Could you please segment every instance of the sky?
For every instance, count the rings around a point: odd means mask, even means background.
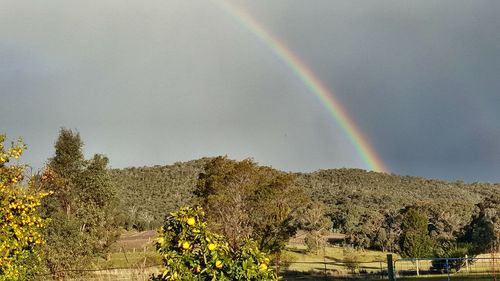
[[[0,131],[10,139],[23,138],[29,148],[22,160],[39,170],[52,154],[60,127],[78,130],[85,144],[84,151],[87,157],[99,152],[107,155],[113,168],[136,166],[165,165],[207,156],[225,155],[234,159],[252,158],[258,163],[287,171],[305,172],[334,168],[353,168],[370,169],[339,122],[300,77],[252,30],[220,6],[218,0],[152,0],[136,1],[126,0],[46,1],[0,0]],[[469,182],[500,182],[500,16],[500,2],[453,0],[388,1],[316,0],[311,1],[250,0],[230,2],[240,11],[250,16],[269,34],[276,38],[308,68],[341,105],[390,173]]]

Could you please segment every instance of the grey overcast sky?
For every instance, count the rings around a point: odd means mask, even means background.
[[[0,0],[0,130],[11,138],[23,137],[29,148],[24,160],[38,170],[53,153],[53,147],[60,126],[78,130],[85,143],[84,154],[103,153],[109,157],[112,167],[163,165],[207,156],[224,155],[237,159],[251,157],[261,164],[289,171],[310,171],[321,169],[347,167],[367,168],[344,132],[321,103],[267,45],[211,1],[173,0],[56,0],[46,1]],[[291,49],[336,96],[393,173],[452,180],[500,182],[500,10],[500,1],[432,0],[394,1],[313,0],[309,1],[251,0],[233,1]]]

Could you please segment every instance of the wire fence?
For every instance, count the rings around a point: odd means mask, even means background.
[[[464,258],[430,258],[408,259],[402,259],[394,261],[394,267],[397,280],[413,280],[421,278],[432,278],[432,280],[500,280],[500,259],[493,257],[470,258],[466,257]]]
[[[483,280],[500,281],[500,259],[493,257],[481,257],[479,258],[434,258],[398,259],[392,263],[393,267],[390,267],[391,263],[386,260],[377,260],[366,262],[347,260],[339,260],[334,262],[326,261],[305,261],[284,263],[276,269],[283,280],[295,281],[302,280],[339,280],[348,279],[405,281],[414,280],[441,281]],[[102,269],[91,269],[69,270],[59,272],[58,278],[52,279],[50,275],[45,276],[42,280],[56,280],[79,281],[87,280],[100,281],[146,281],[154,274],[158,274],[162,266],[154,265],[152,266],[121,267]],[[393,280],[388,272],[393,270]]]
[[[42,276],[41,280],[54,280],[77,281],[91,280],[96,281],[145,281],[150,279],[153,274],[159,274],[161,266],[157,265],[152,266],[142,267],[121,267],[102,269],[85,269],[65,270],[57,272],[55,277],[49,274]]]
[[[340,261],[334,262],[317,261],[299,262],[292,262],[280,271],[285,280],[332,280],[351,279],[376,280],[417,280],[440,281],[483,280],[500,281],[500,259],[494,257],[454,258],[430,258],[408,259],[399,259],[393,262],[393,269],[389,269],[387,260],[382,260],[367,262]],[[390,277],[389,270],[393,270],[392,278]]]
[[[294,269],[288,269],[283,266],[279,267],[279,275],[283,277],[283,280],[328,280],[349,279],[354,278],[359,279],[374,280],[387,279],[387,267],[385,261],[381,261],[365,262],[353,264],[348,262],[333,262],[312,261],[308,262],[293,262],[286,266],[293,266]],[[148,267],[129,267],[101,269],[88,269],[66,270],[57,273],[57,278],[47,275],[43,276],[42,280],[54,280],[77,281],[91,280],[94,281],[146,281],[154,274],[158,274],[162,266],[150,266]]]
[[[279,274],[285,280],[328,280],[351,279],[355,278],[357,279],[376,280],[387,279],[387,262],[384,260],[377,260],[365,262],[351,261],[344,261],[340,260],[333,262],[324,261],[290,262],[284,266],[280,267]]]

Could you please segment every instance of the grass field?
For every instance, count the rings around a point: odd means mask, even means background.
[[[94,262],[94,267],[100,269],[118,268],[145,267],[161,264],[161,259],[160,255],[153,251],[149,250],[145,252],[113,252],[109,254],[109,259],[99,258]]]
[[[455,281],[462,281],[483,280],[488,280],[493,281],[494,279],[492,275],[472,275],[466,276],[456,275],[452,275],[451,277],[450,275],[450,280]],[[448,276],[435,276],[431,277],[419,277],[403,278],[401,277],[396,279],[399,281],[417,281],[415,280],[422,281],[443,281],[448,280]],[[498,281],[498,276],[497,279]]]
[[[147,266],[159,264],[161,260],[160,256],[155,252],[153,240],[156,234],[153,230],[146,232],[131,232],[125,233],[113,247],[108,259],[100,258],[95,261],[95,268],[105,268],[128,267]],[[327,262],[327,270],[332,273],[343,274],[349,273],[347,268],[341,262],[346,259],[344,248],[330,246],[320,250],[316,253],[307,253],[305,245],[298,243],[294,243],[289,245],[284,255],[290,264],[289,271],[305,272],[324,271],[324,262]],[[353,251],[350,256],[358,263],[360,267],[357,271],[374,272],[386,267],[385,263],[386,253],[374,251]]]
[[[329,246],[314,253],[306,253],[306,246],[299,242],[292,240],[283,255],[283,264],[280,275],[282,275],[284,280],[296,281],[301,280],[344,280],[356,278],[369,281],[387,279],[386,273],[387,269],[386,259],[387,253],[376,251],[361,251],[349,250],[336,246]],[[155,265],[161,264],[161,256],[155,252],[154,239],[156,232],[150,231],[146,232],[128,232],[123,234],[117,243],[113,246],[113,250],[107,258],[96,259],[94,263],[94,269],[103,269],[97,272],[91,272],[80,279],[72,279],[75,280],[147,280],[152,273],[158,272],[160,267]],[[485,274],[471,275],[464,275],[459,273],[451,276],[450,280],[494,280],[492,275]],[[418,278],[399,276],[397,280],[422,280],[435,281],[448,280],[446,275],[436,276],[424,275]],[[426,263],[422,263],[421,269],[430,267]],[[398,255],[392,254],[395,260],[400,259]],[[500,276],[496,279],[500,280]]]
[[[94,265],[95,268],[105,269],[114,268],[126,268],[146,267],[154,265],[159,265],[161,262],[161,257],[155,250],[154,239],[156,235],[156,231],[134,232],[132,231],[123,233],[118,241],[112,246],[111,251],[107,258],[99,258],[95,260]]]
[[[375,251],[359,251],[351,250],[347,251],[341,247],[329,246],[322,249],[315,253],[306,253],[306,245],[293,244],[288,246],[284,256],[290,261],[290,265],[286,270],[297,272],[311,272],[309,273],[321,272],[324,274],[325,270],[328,275],[345,275],[355,273],[361,273],[374,274],[386,270],[386,259],[387,253]]]

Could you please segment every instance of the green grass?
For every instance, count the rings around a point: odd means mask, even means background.
[[[285,276],[283,280],[290,281],[298,281],[325,280],[332,281],[351,280],[374,281],[379,281],[385,279],[375,278],[371,278],[373,279],[367,278],[346,278],[330,276],[316,275],[310,274],[312,275],[289,276]],[[476,276],[469,276],[459,277],[453,276],[449,279],[452,281],[462,281],[483,280],[487,280],[491,281],[494,280],[492,276],[480,275]],[[402,278],[397,278],[397,281],[448,281],[447,276],[443,276],[441,277],[436,277]]]
[[[461,281],[480,280],[493,280],[493,276],[489,275],[474,275],[462,276],[452,275],[451,277],[450,275],[450,280],[455,281]],[[399,281],[445,281],[449,278],[445,275],[441,275],[443,276],[421,277],[410,277],[406,278],[400,277],[396,279]],[[498,276],[497,279],[498,281]]]
[[[284,254],[285,259],[292,263],[287,270],[302,275],[305,273],[314,274],[324,274],[324,260],[328,263],[340,263],[344,258],[344,250],[340,247],[327,247],[318,251],[317,253],[307,253],[305,245],[298,244],[294,244],[288,246]],[[144,266],[148,266],[161,264],[161,257],[149,247],[146,252],[142,251],[117,251],[110,253],[108,260],[101,258],[96,259],[94,263],[94,268],[104,269],[117,268],[139,268]],[[374,251],[356,251],[352,253],[360,263],[360,267],[356,272],[362,271],[378,273],[381,269],[385,270],[386,266],[386,253]],[[327,264],[326,268],[329,275],[345,275],[351,273],[345,266],[337,264]]]
[[[371,251],[367,250],[363,251],[352,251],[348,253],[345,252],[344,248],[331,246],[321,249],[315,253],[307,253],[305,245],[295,244],[297,245],[289,245],[285,253],[285,259],[290,260],[291,263],[287,270],[297,272],[307,272],[314,273],[320,272],[324,273],[326,263],[326,270],[328,275],[346,275],[352,273],[352,270],[347,267],[343,261],[349,258],[354,262],[358,264],[359,268],[354,271],[357,273],[361,272],[368,273],[376,273],[386,269],[386,259],[387,253],[376,251]]]
[[[283,266],[281,272],[284,280],[296,281],[319,280],[343,280],[357,278],[364,280],[380,280],[380,271],[386,272],[387,266],[386,261],[387,253],[367,250],[361,251],[346,251],[343,247],[329,246],[319,250],[315,253],[307,253],[305,245],[298,243],[290,243],[281,257],[284,263],[289,262],[289,267]],[[95,277],[104,279],[87,279],[90,280],[143,280],[145,269],[157,272],[160,267],[148,268],[148,266],[161,264],[161,256],[155,252],[151,237],[155,234],[130,232],[125,234],[109,256],[108,260],[101,258],[95,260],[93,268],[100,269],[126,268],[130,270],[111,270],[94,273]],[[460,273],[451,276],[451,280],[455,281],[484,280],[494,280],[491,275],[481,274],[485,271],[475,271],[479,275],[464,275]],[[447,280],[447,275],[423,275],[418,278],[401,276],[396,280],[421,280],[436,281]],[[409,261],[404,263],[396,263],[397,270],[413,270],[414,265]],[[345,260],[349,258],[357,263],[358,267],[354,271],[346,266]],[[429,269],[431,263],[422,261],[419,266],[421,270]],[[137,276],[142,276],[141,279],[128,278],[124,275]],[[395,260],[400,259],[399,255],[393,254]],[[124,276],[117,279],[109,276]]]

